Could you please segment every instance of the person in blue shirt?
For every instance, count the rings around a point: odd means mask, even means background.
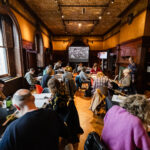
[[[130,71],[132,84],[133,83],[135,82],[135,76],[137,69],[132,57],[129,57],[129,63],[128,68]]]

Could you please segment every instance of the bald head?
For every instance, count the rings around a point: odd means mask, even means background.
[[[25,89],[21,89],[17,91],[13,96],[13,101],[12,99],[13,103],[14,104],[18,106],[21,107],[24,105],[27,105],[27,103],[32,102],[34,102],[34,98],[29,90]]]

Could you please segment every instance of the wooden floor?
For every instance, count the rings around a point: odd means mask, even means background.
[[[77,147],[76,145],[74,149],[77,150],[84,150],[84,144],[87,137],[90,132],[95,131],[96,131],[100,136],[102,131],[103,125],[103,117],[101,116],[96,116],[92,114],[94,113],[90,111],[89,108],[91,100],[91,98],[88,98],[84,97],[84,91],[80,91],[82,90],[78,91],[77,90],[75,97],[75,104],[77,108],[79,114],[80,124],[84,131],[84,135],[83,133],[80,137],[80,142]]]

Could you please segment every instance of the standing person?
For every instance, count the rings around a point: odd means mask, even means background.
[[[135,77],[137,69],[132,57],[129,58],[129,63],[128,68],[130,71],[131,76],[131,80],[134,85],[135,81]]]
[[[44,150],[48,148],[52,149],[53,150],[58,150],[59,138],[59,136],[65,137],[69,136],[68,135],[67,127],[64,124],[59,118],[56,113],[50,110],[42,109],[37,109],[34,102],[35,102],[35,98],[34,97],[29,90],[23,89],[21,89],[16,92],[13,97],[13,105],[19,110],[21,117],[10,124],[5,131],[1,141],[0,142],[0,150],[25,150],[29,149],[34,150]]]
[[[0,101],[2,101],[7,97],[2,93],[4,92],[2,92],[5,85],[5,82],[2,80],[0,80]]]
[[[90,72],[92,74],[97,74],[98,72],[102,72],[100,68],[99,68],[97,63],[94,63],[94,64]]]
[[[25,77],[29,85],[34,85],[38,82],[34,76],[33,76],[35,72],[35,69],[34,68],[30,68],[29,73],[28,71],[25,75]]]
[[[136,76],[137,68],[134,62],[132,57],[129,58],[129,62],[128,69],[130,70],[131,80],[131,91],[132,93],[136,93]]]
[[[102,140],[109,150],[134,150],[138,149],[143,150],[150,150],[150,138],[147,133],[146,129],[150,124],[150,101],[146,100],[145,96],[139,95],[132,95],[128,97],[127,97],[121,105],[121,106],[114,105],[116,106],[114,106],[110,109],[109,110],[105,116],[104,121],[104,127],[102,133]]]

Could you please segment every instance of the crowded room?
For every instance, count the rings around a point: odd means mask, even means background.
[[[39,0],[0,0],[0,150],[150,150],[150,0]]]

